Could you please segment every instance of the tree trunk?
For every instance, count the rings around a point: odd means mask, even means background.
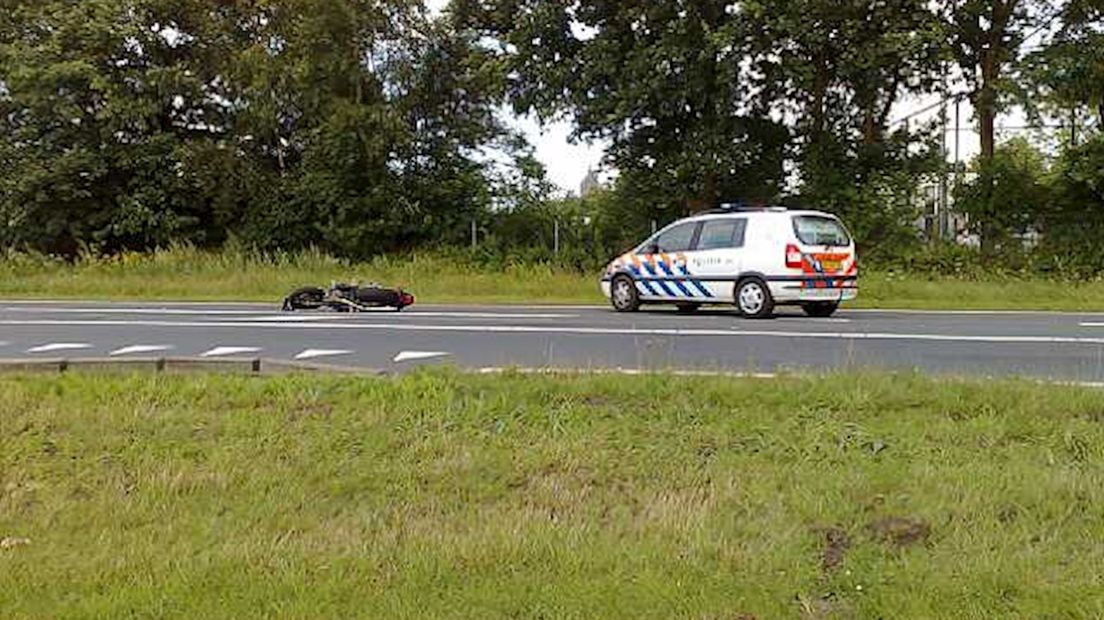
[[[811,113],[812,119],[811,136],[813,144],[820,144],[825,129],[826,101],[829,84],[829,73],[828,62],[823,54],[818,54],[814,60],[815,64],[815,71],[813,89],[813,97]]]
[[[981,66],[982,80],[976,102],[980,125],[981,153],[982,160],[987,162],[992,160],[995,154],[996,82],[1000,73],[996,50],[991,47],[982,52],[981,59]]]

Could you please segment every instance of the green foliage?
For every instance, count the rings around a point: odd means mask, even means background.
[[[1073,270],[1088,272],[1104,270],[1104,169],[1104,136],[1098,136],[1081,146],[1066,150],[1055,164],[1052,179],[1053,199],[1041,213],[1040,226],[1043,232],[1043,249],[1054,258],[1055,262]]]
[[[0,26],[0,156],[5,172],[0,195],[4,243],[71,255],[85,244],[107,251],[165,246],[170,240],[217,245],[232,235],[262,249],[320,246],[339,254],[363,256],[443,238],[494,201],[493,170],[476,156],[481,148],[497,147],[508,157],[517,152],[517,141],[495,118],[502,92],[501,73],[471,35],[429,17],[421,2],[398,0],[376,5],[348,0],[275,0],[263,3],[235,1],[212,6],[200,0],[90,0],[76,4],[62,0],[13,1]]]
[[[999,146],[992,159],[979,158],[974,165],[975,178],[958,189],[956,200],[957,209],[969,216],[973,231],[981,236],[983,248],[990,254],[1009,247],[1014,235],[1028,232],[1036,223],[1040,214],[1050,202],[1050,193],[1045,177],[1047,170],[1042,153],[1025,139],[1014,139]]]
[[[743,16],[718,2],[661,3],[651,2],[590,2],[575,6],[538,0],[504,0],[486,3],[459,0],[452,5],[457,16],[496,38],[498,51],[511,76],[509,84],[516,109],[534,110],[546,118],[562,114],[575,119],[579,136],[610,140],[609,160],[623,175],[623,187],[635,187],[635,196],[657,208],[682,213],[689,209],[711,206],[724,199],[768,199],[781,192],[783,179],[783,161],[790,134],[783,125],[762,113],[749,110],[753,83],[741,68],[741,59],[746,53],[751,26]]]

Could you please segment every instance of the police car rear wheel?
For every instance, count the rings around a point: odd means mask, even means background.
[[[816,318],[830,318],[838,309],[840,305],[836,302],[817,302],[813,303],[808,303],[803,305],[803,310],[808,316]]]
[[[741,281],[737,287],[736,298],[737,307],[743,317],[757,319],[770,317],[773,313],[774,301],[766,284],[758,278],[753,278]]]
[[[621,276],[614,279],[611,285],[611,301],[614,309],[620,312],[634,312],[638,310],[640,306],[640,299],[634,282],[629,278],[625,276]]]

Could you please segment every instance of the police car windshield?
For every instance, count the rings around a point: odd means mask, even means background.
[[[846,230],[839,221],[833,218],[821,216],[797,216],[793,217],[794,230],[799,240],[806,245],[823,246],[846,246],[850,244],[850,237]]]

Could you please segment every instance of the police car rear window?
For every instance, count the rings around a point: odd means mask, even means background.
[[[794,216],[793,221],[794,229],[798,239],[804,244],[809,245],[834,246],[846,246],[850,244],[850,237],[846,230],[839,221],[833,218],[818,216]]]

